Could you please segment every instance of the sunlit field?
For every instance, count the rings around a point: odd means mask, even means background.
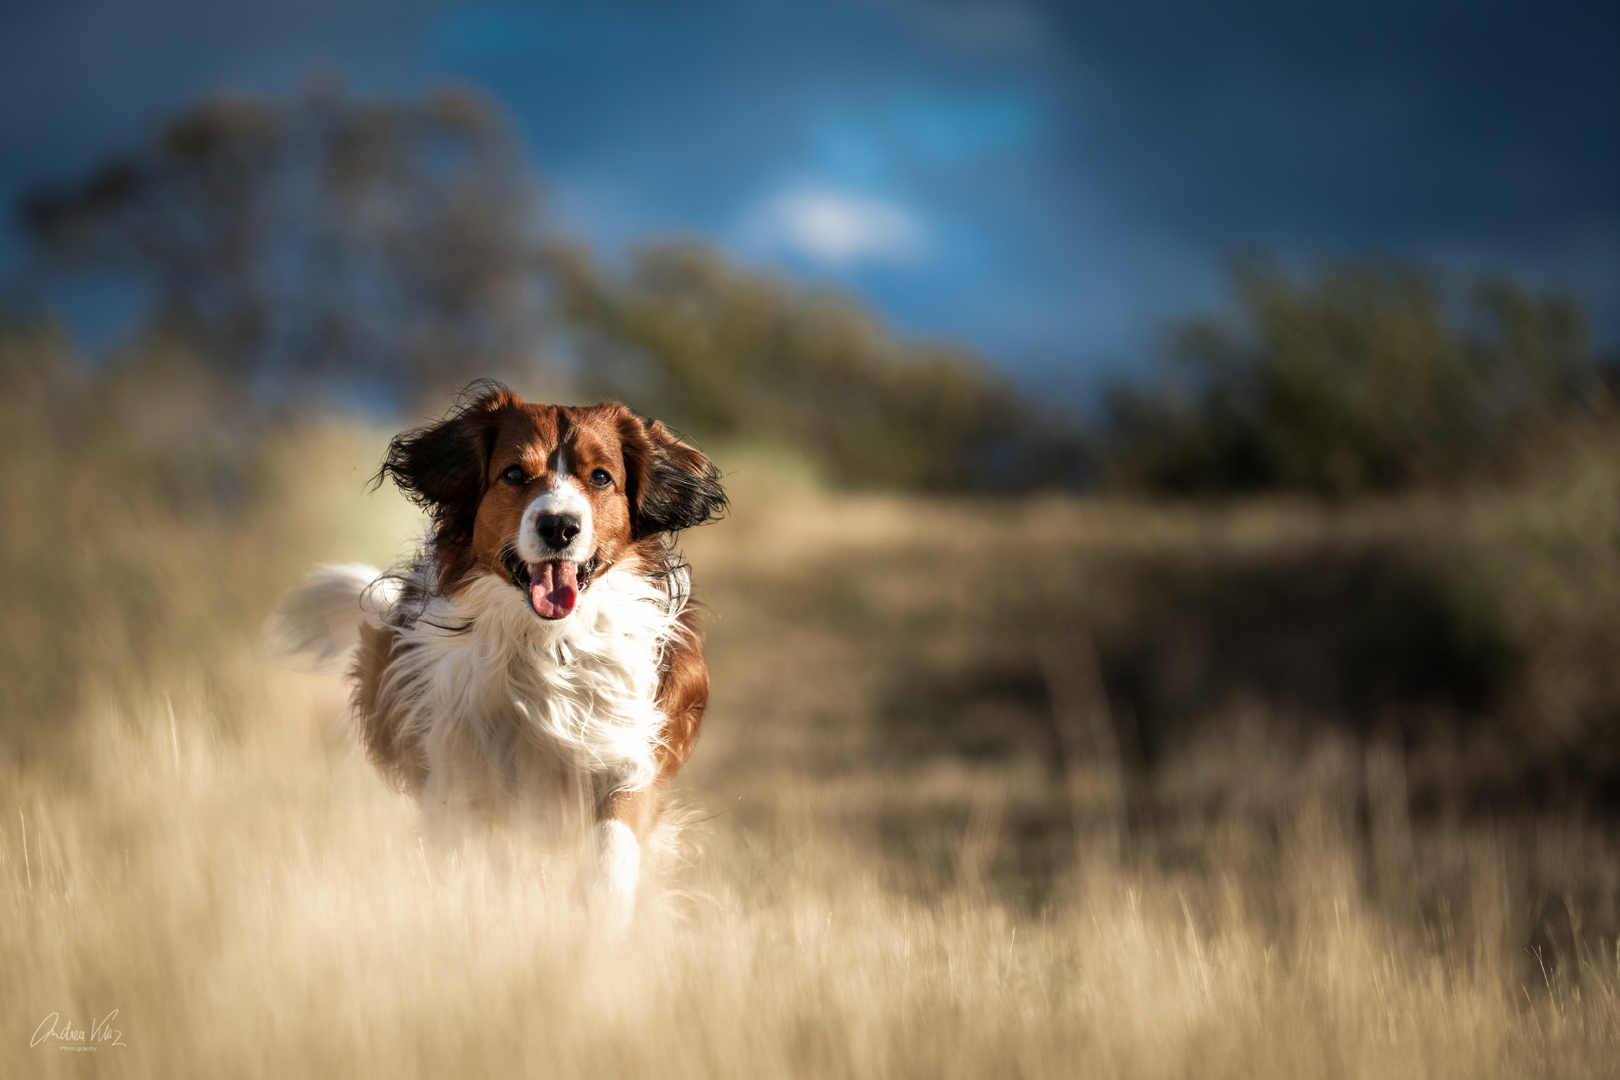
[[[1515,690],[1490,685],[1499,650],[1552,624],[1507,586],[1476,599],[1524,533],[1599,552],[1577,586],[1520,572],[1538,597],[1613,596],[1611,480],[1575,477],[1510,516],[1489,499],[1378,504],[1351,511],[1277,503],[1180,510],[1057,498],[1010,502],[822,494],[808,476],[769,456],[731,455],[732,516],[683,538],[708,619],[714,697],[697,752],[677,784],[686,837],[622,938],[591,924],[565,860],[478,842],[447,849],[420,840],[413,806],[385,787],[342,731],[342,687],[259,659],[257,630],[277,595],[314,559],[389,562],[405,553],[418,519],[392,492],[364,489],[388,433],[331,422],[280,436],[249,469],[249,504],[189,518],[159,497],[124,493],[111,523],[95,507],[106,476],[33,466],[10,486],[9,575],[16,737],[0,783],[0,1074],[198,1076],[1600,1077],[1620,1069],[1620,840],[1597,791],[1552,790],[1569,748],[1613,744],[1523,731],[1564,715],[1535,688],[1565,669],[1567,695],[1605,693],[1604,623],[1563,618],[1568,646],[1518,662]],[[1509,718],[1476,737],[1457,723],[1487,706]]]

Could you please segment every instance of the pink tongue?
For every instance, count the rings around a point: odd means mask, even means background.
[[[553,561],[529,565],[531,588],[531,603],[537,614],[547,619],[560,619],[570,615],[578,596],[577,577],[578,563]]]

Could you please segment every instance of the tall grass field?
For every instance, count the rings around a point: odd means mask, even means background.
[[[366,488],[389,433],[339,417],[268,432],[249,454],[184,411],[112,394],[71,414],[5,405],[4,759],[0,761],[0,1074],[9,1077],[1335,1077],[1602,1077],[1620,1074],[1620,834],[1603,808],[1617,585],[1616,487],[1600,468],[1515,495],[1326,507],[1277,502],[1176,508],[1070,498],[934,499],[828,494],[784,460],[724,454],[734,513],[682,538],[707,615],[713,702],[676,796],[689,827],[625,935],[603,933],[579,903],[569,860],[477,838],[452,848],[423,841],[414,808],[376,776],[343,728],[343,686],[260,659],[258,630],[275,601],[314,560],[389,563],[407,553],[422,523],[393,492]]]

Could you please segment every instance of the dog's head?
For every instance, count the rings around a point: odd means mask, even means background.
[[[502,576],[527,594],[535,614],[546,619],[565,619],[593,580],[619,562],[656,553],[666,534],[714,520],[727,505],[716,466],[704,454],[680,441],[666,426],[613,401],[580,408],[526,403],[505,387],[483,383],[444,421],[394,438],[381,472],[430,513],[438,589],[451,594],[480,573]]]

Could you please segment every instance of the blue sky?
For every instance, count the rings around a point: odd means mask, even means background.
[[[1148,356],[1165,317],[1219,303],[1219,262],[1234,252],[1264,248],[1301,263],[1322,256],[1390,253],[1452,266],[1508,270],[1582,294],[1606,346],[1620,345],[1620,5],[1422,0],[1305,4],[1253,0],[1217,5],[1184,0],[1072,3],[894,0],[443,3],[436,0],[289,0],[243,4],[198,0],[0,0],[0,200],[10,203],[30,184],[78,175],[104,153],[136,142],[164,115],[213,90],[290,94],[311,72],[341,72],[356,93],[408,94],[449,78],[477,85],[508,110],[546,187],[550,220],[613,258],[652,237],[695,233],[748,261],[854,292],[907,334],[964,341],[1030,378],[1085,376]],[[13,233],[0,239],[0,266],[15,266],[20,249]]]

